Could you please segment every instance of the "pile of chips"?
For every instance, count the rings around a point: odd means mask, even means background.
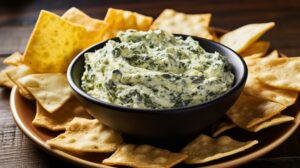
[[[275,25],[273,22],[267,23],[256,23],[243,26],[218,37],[215,31],[210,26],[211,14],[187,14],[168,9],[164,10],[157,19],[133,12],[109,8],[104,20],[92,18],[76,8],[71,8],[60,17],[48,11],[41,11],[40,15],[23,54],[17,52],[6,58],[3,62],[9,66],[0,72],[0,86],[11,88],[16,85],[18,90],[25,98],[36,101],[36,115],[32,123],[35,127],[41,127],[54,132],[59,131],[65,131],[46,143],[51,147],[70,152],[81,153],[111,153],[111,156],[103,160],[103,164],[137,167],[171,167],[182,162],[193,165],[205,163],[241,152],[255,145],[259,141],[250,139],[245,142],[240,142],[222,134],[227,130],[238,127],[246,131],[255,132],[279,124],[293,121],[294,117],[286,115],[282,111],[295,103],[300,87],[300,57],[281,57],[276,50],[269,52],[270,42],[257,40]],[[246,85],[242,94],[237,101],[220,121],[212,126],[211,136],[201,134],[179,151],[170,151],[145,144],[137,145],[124,142],[121,134],[106,126],[91,116],[75,98],[67,82],[65,72],[71,60],[81,51],[92,44],[115,37],[118,32],[128,29],[133,29],[146,31],[150,29],[161,29],[174,33],[184,34],[201,37],[219,42],[231,48],[241,55],[247,63],[249,74]]]

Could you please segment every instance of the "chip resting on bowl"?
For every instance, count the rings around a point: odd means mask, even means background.
[[[55,111],[61,107],[70,97],[71,99],[72,93],[71,88],[69,87],[65,74],[59,73],[46,73],[44,74],[34,74],[28,75],[19,79],[18,82],[31,93],[36,100],[40,103],[42,107],[46,109],[49,113],[51,113]]]
[[[34,119],[32,122],[33,125],[38,127],[42,127],[52,131],[59,131],[66,130],[66,129],[69,124],[75,117],[79,117],[83,118],[92,119],[92,118],[85,109],[81,105],[76,98],[72,97],[74,98],[69,99],[64,105],[54,112],[50,113],[43,108],[39,103],[36,103],[36,114]]]
[[[15,69],[15,66],[9,65],[11,66],[8,66],[0,71],[0,86],[3,86],[8,88],[12,88],[14,85],[13,81],[10,81],[12,80],[8,78],[10,77],[8,77],[6,72],[11,71],[9,70]]]
[[[181,152],[186,154],[189,156],[188,157],[184,162],[188,164],[197,164],[204,163],[218,159],[238,153],[250,148],[258,143],[258,141],[257,140],[253,140],[245,142],[243,142],[237,141],[227,136],[222,136],[215,139],[212,138],[206,135],[202,134],[195,139],[182,149]]]
[[[275,24],[274,22],[271,22],[267,23],[262,23],[250,24],[246,25],[234,30],[227,33],[223,35],[220,39],[220,43],[221,43],[227,46],[237,52],[240,53],[243,51],[252,44],[258,39],[267,31],[271,29],[271,28],[275,26]]]
[[[110,28],[109,26],[110,31],[112,31],[114,36],[116,36],[119,31],[123,31],[129,29],[134,29],[144,31],[148,30],[151,24],[152,24],[153,18],[148,16],[147,16],[134,12],[122,10],[119,9],[109,8],[105,17],[104,21],[109,24]]]
[[[211,17],[211,13],[201,14],[187,14],[175,11],[176,10],[169,9],[165,9],[160,15],[153,23],[151,26],[151,29],[160,29],[173,33],[190,35],[204,38],[209,39],[213,39],[213,35],[209,33],[209,25]]]
[[[27,75],[35,73],[34,72],[29,66],[22,64],[20,65],[16,66],[13,68],[7,71],[6,73],[8,76],[13,82],[16,81],[21,78]]]
[[[256,97],[251,96],[247,96],[242,94],[232,107],[226,113],[226,114],[231,121],[238,126],[245,129],[252,127],[261,123],[269,119],[278,114],[287,107],[278,103],[274,102]]]
[[[47,141],[47,144],[51,146],[59,149],[64,150],[75,152],[111,152],[115,151],[122,142],[122,138],[119,133],[116,132],[110,128],[102,124],[96,119],[88,119],[75,117],[70,123],[66,130],[66,132],[54,138]]]
[[[108,158],[104,160],[103,161],[104,164],[113,165],[117,165],[134,167],[153,168],[168,168],[173,166],[181,162],[188,157],[187,156],[186,154],[177,153],[173,153],[167,150],[161,149],[153,146],[147,145],[146,145],[145,145],[123,144],[125,145],[120,146],[116,152],[114,153]]]
[[[83,49],[86,42],[85,40],[88,36],[86,29],[82,26],[67,21],[54,14],[47,11],[42,10],[39,17],[34,29],[29,40],[27,44],[24,55],[24,62],[28,65],[34,70],[41,73],[58,72],[65,72],[71,60]]]
[[[89,34],[87,39],[88,41],[85,45],[87,47],[91,45],[101,41],[106,40],[112,36],[108,29],[109,28],[109,24],[101,20],[92,18],[80,10],[74,7],[72,7],[63,14],[61,18],[76,24],[78,24],[84,27],[85,27]]]

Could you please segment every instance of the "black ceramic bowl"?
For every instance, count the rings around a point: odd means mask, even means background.
[[[107,41],[96,44],[81,52],[69,65],[67,75],[69,83],[75,94],[87,109],[90,114],[101,121],[105,124],[121,132],[134,137],[151,140],[158,142],[177,142],[191,138],[199,133],[205,128],[215,122],[224,115],[226,111],[230,108],[237,99],[244,87],[247,76],[247,66],[240,56],[230,49],[218,43],[198,37],[193,37],[193,39],[198,41],[201,46],[208,52],[214,52],[216,51],[225,56],[227,56],[229,61],[232,66],[232,70],[235,75],[235,82],[231,89],[213,100],[205,103],[182,108],[164,109],[160,110],[148,109],[142,109],[130,108],[107,103],[92,97],[83,91],[81,87],[81,78],[84,71],[84,54],[87,52],[92,52],[103,47]],[[182,35],[177,35],[185,38],[188,36]],[[111,40],[119,40],[117,37]]]

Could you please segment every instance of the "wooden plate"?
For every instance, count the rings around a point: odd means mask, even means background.
[[[13,116],[19,128],[32,140],[39,146],[47,152],[67,161],[74,164],[86,167],[103,167],[110,168],[112,167],[101,164],[102,160],[110,155],[103,154],[69,153],[55,149],[50,148],[46,143],[46,140],[50,139],[58,135],[60,133],[55,133],[42,129],[34,127],[31,123],[35,115],[35,102],[27,100],[20,95],[16,87],[14,87],[11,92],[10,100],[10,104]],[[228,157],[215,161],[205,164],[198,166],[210,167],[208,168],[225,167],[234,167],[243,164],[261,156],[272,150],[283,142],[295,131],[298,126],[300,122],[300,108],[299,106],[300,100],[298,99],[296,104],[290,107],[283,112],[284,113],[295,117],[295,122],[286,123],[281,125],[266,129],[258,133],[251,133],[241,130],[237,128],[226,132],[226,134],[238,140],[242,140],[257,139],[259,142],[259,144],[252,148],[244,152]]]

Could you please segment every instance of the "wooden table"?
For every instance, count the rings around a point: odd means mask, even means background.
[[[166,1],[163,0],[159,1],[136,1],[130,0],[116,1],[112,0],[92,1],[66,1],[54,1],[46,0],[35,2],[32,0],[25,0],[21,1],[15,0],[1,2],[0,11],[0,62],[8,55],[15,51],[19,51],[23,52],[30,33],[41,9],[46,9],[61,14],[70,7],[75,6],[81,9],[92,17],[103,18],[108,7],[120,8],[135,11],[155,17],[165,8],[172,8],[183,12],[192,13],[203,13],[210,12],[213,14],[212,25],[216,27],[221,27],[227,29],[233,29],[248,23],[275,21],[277,26],[262,39],[270,41],[273,47],[290,56],[300,55],[300,1],[292,0],[279,1],[281,0],[263,1],[256,0],[252,1],[240,1],[236,0],[230,1],[213,1],[209,0],[201,1],[180,0]],[[26,137],[22,133],[15,124],[11,114],[10,115],[9,98],[10,90],[0,88],[0,167],[51,167],[58,166],[65,167],[74,166],[51,156],[38,148]],[[300,167],[300,130],[298,129],[287,141],[271,152],[263,157],[243,166],[244,167]],[[0,63],[0,69],[6,66]]]

